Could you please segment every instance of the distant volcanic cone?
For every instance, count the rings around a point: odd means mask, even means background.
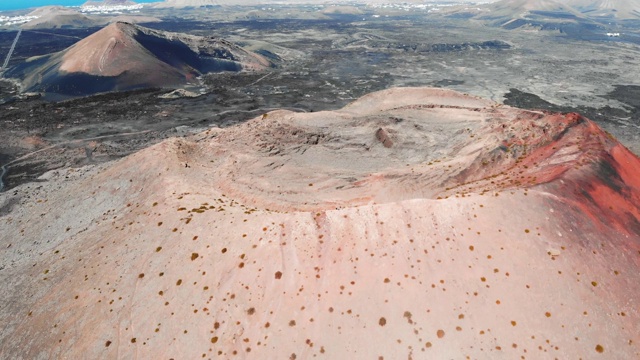
[[[560,12],[578,14],[571,6],[567,6],[562,3],[562,1],[550,0],[501,0],[490,5],[490,8],[494,11],[500,11],[506,14],[513,14],[511,15],[519,14],[524,15],[529,12],[538,12],[542,11],[547,12]]]
[[[532,358],[635,359],[640,357],[640,159],[581,115],[521,110],[443,89],[397,88],[368,95],[339,110],[311,113],[274,111],[232,128],[211,129],[190,138],[174,138],[107,165],[47,174],[47,181],[24,185],[0,195],[0,244],[0,324],[0,358],[78,358],[399,359],[503,359]]]
[[[111,24],[59,53],[31,59],[7,72],[6,76],[22,78],[26,91],[48,92],[71,95],[83,95],[107,91],[124,90],[147,87],[173,87],[196,81],[196,77],[208,72],[254,70],[259,70],[269,66],[269,62],[261,56],[243,49],[225,40],[156,31],[127,23],[119,22]]]
[[[484,10],[476,17],[490,21],[497,25],[510,29],[533,26],[545,29],[555,29],[559,26],[563,25],[581,23],[592,23],[592,21],[575,9],[567,5],[560,1],[550,0],[501,0],[487,5],[483,7]]]
[[[621,20],[622,19],[636,19],[640,18],[640,0],[567,0],[566,3],[574,7],[590,17],[601,17]]]

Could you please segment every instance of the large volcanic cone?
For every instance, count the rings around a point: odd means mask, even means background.
[[[48,174],[48,182],[22,186],[0,197],[3,215],[0,219],[0,299],[0,358],[151,358],[356,359],[535,358],[631,359],[640,357],[640,306],[640,160],[587,119],[577,114],[557,114],[516,109],[446,90],[398,88],[371,94],[338,111],[311,113],[273,112],[232,128],[210,130],[188,139],[171,139],[116,162],[93,168]]]
[[[28,91],[37,91],[73,95],[84,95],[107,91],[124,90],[146,87],[174,87],[193,82],[203,73],[223,71],[258,70],[271,65],[261,56],[243,49],[225,40],[157,31],[122,22],[111,24],[59,53],[42,57],[33,58],[9,71],[4,75],[23,78],[24,88]]]

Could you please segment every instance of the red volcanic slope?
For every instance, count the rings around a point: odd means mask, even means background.
[[[60,70],[69,73],[79,72],[102,76],[118,76],[126,71],[141,75],[147,73],[163,78],[175,78],[171,81],[178,82],[185,77],[179,70],[154,57],[139,43],[133,38],[137,28],[127,23],[112,23],[103,29],[82,40],[64,52],[60,66]],[[151,82],[162,81],[158,79]]]
[[[634,359],[640,357],[640,178],[640,160],[590,121],[577,114],[560,114],[516,109],[443,89],[398,88],[370,94],[337,111],[306,113],[275,111],[232,128],[209,130],[187,139],[172,139],[105,166],[49,173],[45,181],[0,194],[0,208],[13,209],[0,218],[0,287],[1,358],[255,358],[259,359],[482,358]]]
[[[638,234],[640,230],[640,213],[637,208],[640,201],[640,164],[637,157],[594,123],[577,114],[525,113],[512,122],[490,130],[493,134],[497,133],[505,139],[502,145],[506,152],[516,152],[517,158],[501,153],[491,153],[477,159],[476,164],[457,178],[464,184],[451,188],[463,192],[477,191],[488,192],[487,188],[514,188],[537,185],[561,196],[566,202],[577,206],[597,224],[612,226],[623,232]],[[482,164],[496,164],[488,171],[482,169]]]
[[[117,22],[110,25],[79,42],[65,51],[60,64],[60,70],[68,73],[79,72],[95,75],[106,76],[117,76],[127,72],[158,76],[162,78],[175,77],[182,79],[189,74],[193,76],[198,75],[198,65],[186,63],[173,64],[167,59],[159,58],[154,52],[139,41],[139,35],[143,34],[156,38],[156,42],[165,41],[168,45],[177,39],[185,44],[181,50],[189,52],[188,41],[200,46],[197,50],[203,53],[207,50],[203,44],[197,44],[202,38],[185,35],[172,34],[157,32],[127,23]],[[259,69],[268,65],[267,61],[260,56],[243,50],[239,47],[227,42],[218,40],[220,52],[225,52],[231,56],[243,67],[251,69]],[[180,59],[181,54],[175,53],[173,57]]]

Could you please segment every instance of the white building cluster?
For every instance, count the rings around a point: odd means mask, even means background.
[[[29,16],[25,15],[21,16],[1,16],[0,14],[0,27],[2,27],[22,24],[26,23],[30,21],[38,18],[38,16]]]
[[[461,4],[455,3],[448,3],[444,4],[432,3],[417,4],[409,3],[384,3],[382,4],[370,4],[368,5],[374,8],[385,9],[391,9],[409,11],[415,10],[422,11],[431,12],[435,12],[440,10],[440,8],[454,6]]]
[[[93,14],[106,14],[104,15],[113,14],[119,14],[127,12],[137,13],[145,6],[142,4],[135,4],[133,5],[102,5],[98,6],[94,5],[84,5],[80,7],[80,12],[84,13]]]

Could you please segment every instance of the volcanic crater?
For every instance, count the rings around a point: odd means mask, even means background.
[[[0,321],[5,325],[0,338],[0,357],[138,357],[341,358],[461,358],[530,357],[635,358],[640,354],[637,326],[640,316],[632,295],[640,293],[640,160],[592,122],[576,113],[564,114],[514,108],[453,91],[425,88],[395,88],[367,95],[339,110],[309,113],[274,110],[238,126],[208,130],[186,139],[171,139],[111,163],[74,170],[52,171],[39,184],[26,184],[0,195],[0,205],[13,200],[13,211],[0,219],[4,231],[0,236],[0,280],[7,284],[0,292],[7,305],[0,309]]]

